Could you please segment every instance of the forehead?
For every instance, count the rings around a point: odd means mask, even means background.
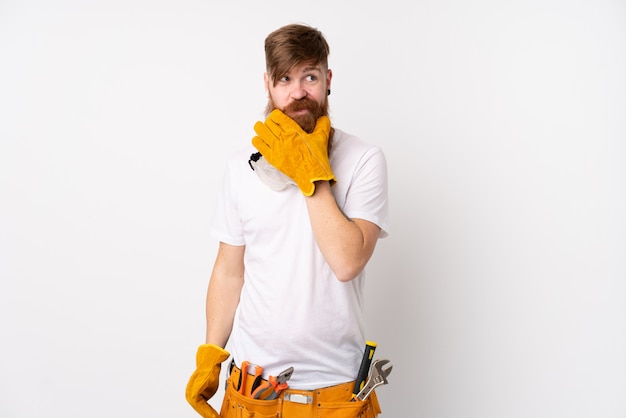
[[[303,63],[305,64],[300,64],[293,67],[291,72],[294,73],[305,72],[309,72],[313,71],[322,72],[323,70],[322,66],[319,64]]]

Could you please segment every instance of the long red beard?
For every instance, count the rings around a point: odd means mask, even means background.
[[[281,110],[288,116],[298,123],[305,132],[310,133],[314,130],[317,120],[322,116],[328,116],[328,103],[326,99],[323,104],[320,104],[314,100],[307,97],[293,102]],[[277,108],[270,96],[266,111],[266,116],[268,116],[271,111]],[[304,109],[308,110],[308,112],[301,114],[295,114],[295,113]]]

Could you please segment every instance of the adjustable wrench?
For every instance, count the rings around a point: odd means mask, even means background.
[[[393,366],[391,365],[385,369],[382,368],[390,361],[386,359],[379,359],[373,361],[371,365],[371,372],[369,377],[362,390],[356,395],[356,399],[362,401],[366,399],[376,387],[383,385],[388,383],[387,377],[391,372]]]

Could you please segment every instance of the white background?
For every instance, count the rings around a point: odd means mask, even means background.
[[[626,5],[623,1],[493,0],[294,2],[213,2],[196,0],[1,1],[0,17],[0,417],[197,417],[184,398],[184,387],[194,367],[195,349],[204,339],[204,295],[217,244],[207,235],[221,169],[229,153],[249,142],[265,104],[263,46],[265,35],[286,23],[305,22],[322,29],[331,44],[330,65],[334,72],[330,114],[335,125],[383,147],[389,162],[392,229],[369,265],[367,291],[368,338],[378,341],[376,357],[392,359],[391,385],[379,389],[384,417],[457,418],[626,417]]]

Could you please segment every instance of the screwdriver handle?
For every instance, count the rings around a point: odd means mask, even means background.
[[[366,344],[365,349],[359,369],[355,383],[353,394],[353,401],[355,397],[361,390],[364,386],[369,374],[369,371],[377,344],[376,342],[371,341],[367,341]]]

